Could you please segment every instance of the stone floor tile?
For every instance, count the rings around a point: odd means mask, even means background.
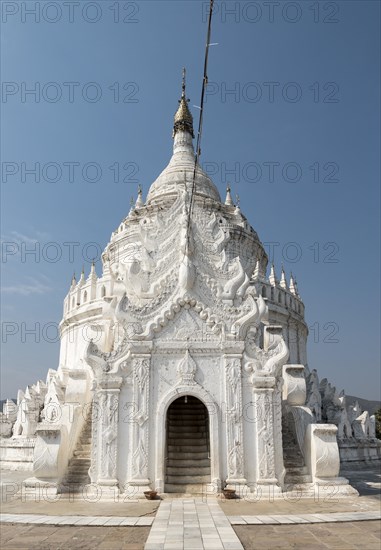
[[[243,518],[242,516],[228,516],[228,519],[231,524],[245,524],[246,522]],[[234,522],[238,522],[239,523],[234,523]]]
[[[276,515],[272,516],[268,516],[274,520],[274,523],[277,522],[281,524],[292,524],[297,523],[293,516],[281,515]]]
[[[99,517],[101,518],[96,518],[96,519],[92,521],[91,525],[92,527],[97,526],[104,526],[106,522],[111,518],[107,517]]]
[[[152,517],[142,517],[141,519],[140,517],[136,523],[137,526],[150,526],[153,524],[154,518]]]
[[[112,517],[103,525],[108,526],[118,526],[122,523],[123,519],[123,517]],[[78,524],[79,523],[75,524],[78,525]]]
[[[236,522],[238,523],[235,524],[249,524],[254,525],[252,524],[259,525],[263,524],[263,522],[256,516],[243,516],[242,519],[241,523]],[[234,524],[233,521],[232,524]]]
[[[261,515],[257,515],[259,516],[256,516],[258,520],[260,520],[262,524],[270,524],[279,523],[272,518],[268,516]]]

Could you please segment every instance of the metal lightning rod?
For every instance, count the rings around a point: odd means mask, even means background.
[[[204,67],[200,105],[200,110],[197,136],[195,160],[193,175],[189,210],[188,214],[187,233],[187,242],[189,245],[189,236],[191,217],[194,201],[194,196],[196,184],[196,171],[199,158],[201,154],[201,143],[203,119],[205,90],[208,82],[207,69],[208,65],[209,47],[214,44],[210,44],[212,19],[213,12],[214,0],[210,0],[210,5],[208,21],[207,35],[204,62]]]

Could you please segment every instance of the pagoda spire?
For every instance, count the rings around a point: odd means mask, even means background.
[[[76,285],[77,281],[76,280],[76,276],[74,271],[71,281],[71,288],[74,288]]]
[[[135,204],[135,208],[138,209],[144,206],[144,203],[142,197],[142,188],[140,184],[139,183],[138,190],[138,196]]]
[[[283,265],[282,266],[281,276],[280,283],[280,287],[287,289],[287,283],[286,279],[285,272]]]
[[[290,279],[289,288],[291,293],[294,295],[297,295],[295,283],[295,280],[293,275],[291,272]]]
[[[90,273],[88,277],[88,279],[97,279],[96,269],[95,268],[95,264],[94,259],[91,264],[91,268]]]
[[[85,281],[85,273],[84,266],[82,266],[81,274],[79,282],[82,286],[83,285]]]
[[[258,280],[260,277],[260,262],[259,258],[257,258],[255,268],[253,275],[253,280]]]
[[[193,122],[193,117],[189,109],[188,104],[190,100],[186,98],[186,70],[187,69],[183,68],[182,83],[182,92],[181,97],[179,101],[179,107],[174,117],[173,138],[178,131],[184,131],[190,134],[194,139]]]
[[[231,195],[231,189],[229,184],[227,185],[226,194],[225,205],[232,206],[234,205],[233,202]]]
[[[272,263],[270,271],[269,281],[272,286],[276,286],[277,282],[275,271],[275,268],[274,263]]]

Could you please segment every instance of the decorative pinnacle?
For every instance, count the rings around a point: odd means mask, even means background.
[[[193,118],[188,106],[189,99],[186,98],[186,71],[183,67],[182,80],[182,91],[181,98],[179,101],[179,106],[174,118],[173,137],[180,130],[188,132],[194,139],[193,124]]]
[[[144,206],[144,203],[142,197],[142,188],[140,184],[139,183],[138,190],[138,196],[136,201],[135,206],[136,209],[140,208]]]
[[[277,280],[276,276],[274,263],[272,261],[270,272],[269,281],[272,286],[276,286],[277,282]]]
[[[285,275],[285,272],[283,264],[282,265],[281,276],[280,285],[282,288],[287,289],[287,283]]]
[[[95,264],[94,259],[91,264],[91,268],[90,273],[88,278],[90,279],[91,278],[95,278],[93,277],[97,278],[95,267]]]
[[[226,192],[227,191],[225,202],[225,205],[232,206],[233,206],[233,201],[231,195],[231,189],[229,183],[227,186]]]
[[[295,280],[293,275],[291,271],[290,277],[289,288],[291,293],[295,295],[297,294],[296,291],[295,284]]]

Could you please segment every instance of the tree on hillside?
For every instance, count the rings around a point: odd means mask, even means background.
[[[381,408],[375,412],[376,426],[376,435],[377,439],[381,439]]]

